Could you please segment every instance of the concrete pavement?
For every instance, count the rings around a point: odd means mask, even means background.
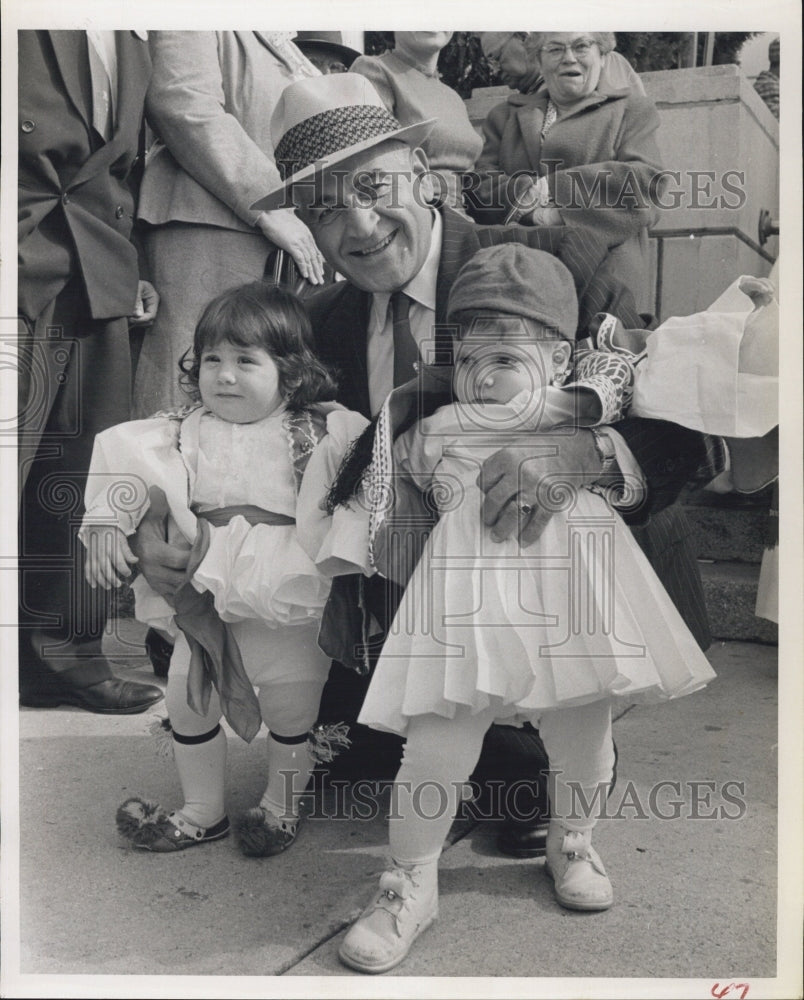
[[[776,977],[777,824],[776,819],[777,713],[775,647],[733,643],[715,645],[708,654],[719,678],[704,692],[658,707],[630,707],[614,724],[620,756],[619,780],[595,839],[615,888],[615,907],[603,914],[575,914],[556,905],[541,861],[519,861],[496,854],[494,823],[462,823],[442,860],[440,919],[416,944],[405,964],[384,977],[361,977],[340,966],[336,950],[346,927],[363,906],[385,864],[384,792],[372,816],[363,801],[361,818],[349,818],[355,804],[346,789],[317,791],[307,806],[311,814],[291,851],[274,859],[247,859],[240,854],[233,838],[169,856],[133,850],[114,830],[115,808],[134,794],[174,806],[180,793],[171,761],[158,755],[148,725],[165,713],[163,703],[139,716],[104,717],[69,708],[20,712],[19,973],[6,960],[5,979],[22,991],[3,995],[95,995],[69,992],[73,976],[120,976],[116,995],[145,996],[139,976],[242,977],[239,995],[282,996],[388,995],[410,977],[524,977],[511,995],[536,995],[549,978],[575,977],[565,988],[582,990],[581,977],[695,978],[709,983],[756,983],[750,996],[764,996],[759,980]],[[233,737],[229,742],[228,815],[234,816],[258,800],[262,790],[263,738],[250,747]],[[141,648],[142,628],[123,620],[109,648],[119,673],[132,679],[153,680]],[[211,979],[190,993],[175,978],[155,980],[161,996],[217,996],[225,980]],[[426,980],[415,996],[437,987],[452,995],[468,995],[466,980],[451,993],[448,980]],[[60,993],[24,992],[41,975],[56,977]],[[16,929],[4,925],[6,945]]]

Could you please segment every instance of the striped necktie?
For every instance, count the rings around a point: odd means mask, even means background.
[[[411,331],[409,316],[412,299],[402,291],[398,291],[392,294],[390,302],[392,311],[394,356],[394,388],[410,380],[415,372],[413,365],[418,359],[418,348]]]

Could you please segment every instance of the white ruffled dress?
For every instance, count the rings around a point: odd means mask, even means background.
[[[285,425],[287,414],[284,407],[258,422],[246,424],[229,423],[200,407],[180,417],[166,415],[117,425],[97,436],[88,480],[85,522],[116,522],[126,534],[132,534],[149,507],[148,488],[159,485],[166,493],[171,516],[169,537],[195,540],[197,514],[235,505],[247,505],[295,519],[296,495],[290,435]],[[211,591],[218,614],[225,622],[238,622],[237,637],[250,679],[279,680],[286,674],[300,680],[325,675],[329,662],[315,647],[315,636],[332,582],[315,565],[299,544],[296,524],[251,524],[240,514],[224,525],[210,527],[210,545],[191,582],[200,591]],[[139,576],[134,583],[137,619],[176,633],[171,607]],[[287,625],[292,633],[308,626],[313,638],[283,634]]]
[[[483,460],[501,447],[497,434],[500,407],[488,407],[491,436],[467,435],[467,411],[461,404],[451,404],[417,425],[394,442],[395,461],[423,488],[431,487],[441,515],[406,589],[371,682],[358,722],[404,735],[411,717],[429,712],[450,718],[460,704],[479,712],[493,705],[498,721],[513,724],[537,720],[543,712],[615,696],[632,701],[660,701],[692,693],[716,676],[627,527],[602,496],[556,482],[550,491],[556,511],[537,543],[523,550],[515,539],[495,543],[481,519],[482,494],[476,483]],[[477,427],[479,407],[472,407],[470,423]]]

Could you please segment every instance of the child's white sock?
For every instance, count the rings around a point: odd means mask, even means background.
[[[315,763],[307,748],[308,735],[306,732],[298,736],[286,737],[269,734],[267,744],[269,763],[269,781],[260,803],[261,807],[281,819],[292,819],[298,817],[298,800],[306,788]]]
[[[210,827],[222,819],[224,815],[224,800],[227,738],[218,724],[213,730],[198,736],[184,736],[174,731],[173,736],[174,757],[184,796],[184,804],[179,811],[188,822],[204,828]]]

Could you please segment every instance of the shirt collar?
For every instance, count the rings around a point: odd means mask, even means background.
[[[443,233],[443,223],[439,211],[433,211],[430,247],[423,265],[419,271],[401,290],[417,303],[435,313],[437,284]],[[391,293],[379,292],[373,294],[371,322],[370,332],[380,332],[385,327],[387,314]]]

